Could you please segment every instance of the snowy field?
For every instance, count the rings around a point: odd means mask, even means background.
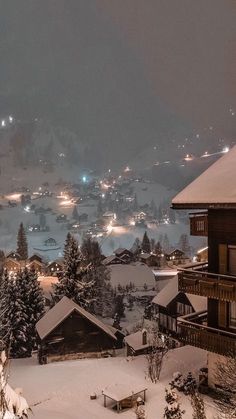
[[[32,358],[11,361],[10,372],[10,384],[14,387],[22,387],[24,395],[32,407],[34,419],[109,419],[117,417],[117,413],[108,408],[103,407],[102,391],[105,387],[117,384],[136,386],[140,384],[147,389],[147,401],[146,405],[147,419],[163,419],[163,412],[166,404],[164,399],[165,387],[171,379],[174,372],[179,371],[186,375],[190,370],[197,376],[200,368],[206,365],[207,352],[199,349],[186,346],[169,352],[165,359],[159,383],[153,384],[146,378],[147,364],[144,355],[133,359],[122,357],[102,359],[88,359],[55,363],[42,366],[37,364],[36,359]],[[188,397],[180,393],[180,401],[186,412],[184,418],[188,419],[192,417],[192,411]],[[213,419],[213,401],[206,397],[207,419]],[[131,409],[120,413],[122,418],[135,419],[135,412]],[[98,396],[96,400],[90,400],[90,395],[94,391]]]

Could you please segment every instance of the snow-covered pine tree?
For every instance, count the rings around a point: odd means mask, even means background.
[[[130,250],[131,250],[134,256],[135,261],[139,256],[141,252],[141,243],[139,238],[137,237],[134,242]]]
[[[78,246],[78,242],[72,235],[69,239],[67,235],[67,242],[65,246],[64,253],[65,258],[64,265],[64,270],[62,276],[59,281],[54,287],[54,297],[56,302],[65,296],[76,301],[77,301],[78,294],[80,290],[78,287],[78,283],[79,279],[78,278],[79,272],[81,265],[81,255]]]
[[[11,357],[18,358],[30,356],[28,341],[26,307],[24,301],[22,301],[22,296],[20,282],[20,278],[18,274],[16,278],[12,277],[8,279],[6,286],[6,294],[4,304],[3,303],[2,322],[3,330],[5,331],[4,340],[9,351]]]
[[[44,313],[44,309],[45,309],[43,293],[39,283],[37,275],[34,270],[23,269],[25,270],[20,274],[20,283],[21,297],[25,304],[26,309],[25,309],[27,325],[28,343],[30,353],[36,346],[37,336],[35,326],[37,322],[42,316]]]
[[[89,283],[94,283],[92,290],[91,288],[92,293],[91,294],[93,302],[93,308],[91,305],[91,309],[97,314],[102,316],[106,316],[106,314],[112,314],[113,304],[113,300],[112,289],[110,283],[110,271],[103,265],[98,266],[90,266],[85,275],[85,280]]]
[[[148,253],[152,252],[151,251],[151,246],[149,238],[146,231],[145,232],[143,238],[141,248],[142,246],[142,251]]]
[[[99,266],[101,263],[101,258],[102,260],[101,254],[101,250],[99,244],[96,240],[92,240],[89,236],[89,238],[84,238],[81,247],[81,251],[83,259],[83,261],[86,267],[89,263],[90,264],[94,267]]]
[[[67,237],[67,241],[65,247],[64,254],[65,258],[64,265],[64,270],[62,276],[59,281],[54,287],[54,301],[57,302],[64,296],[66,296],[74,301],[86,309],[91,311],[91,306],[93,306],[94,300],[94,281],[87,278],[89,267],[82,267],[82,258],[81,253],[79,249],[77,240],[73,236]]]
[[[205,411],[205,407],[203,399],[197,391],[193,391],[191,394],[191,403],[193,410],[193,414],[192,418],[195,419],[207,419],[207,417]]]
[[[8,293],[8,288],[9,276],[8,272],[5,268],[0,278],[0,306],[1,320],[0,335],[0,339],[3,341],[7,344],[8,341],[10,336],[9,329],[8,319],[7,316],[6,309],[9,302]]]
[[[89,267],[85,267],[87,268],[80,268],[79,274],[78,275],[77,294],[75,299],[75,302],[88,311],[94,313],[95,309],[95,304],[96,300],[95,293],[95,284],[94,280],[88,278],[87,274],[89,269]]]
[[[117,314],[119,317],[120,318],[124,317],[125,308],[123,300],[124,300],[124,296],[120,294],[119,294],[115,297],[114,302],[114,312],[115,316]]]
[[[69,251],[72,241],[73,238],[70,232],[68,232],[64,245],[64,253],[63,251],[64,259],[64,263],[67,263],[69,252]]]
[[[17,238],[17,252],[20,256],[22,260],[27,260],[28,256],[28,245],[25,230],[22,222],[21,221],[19,228]]]
[[[167,388],[165,390],[165,399],[167,403],[167,406],[165,407],[164,414],[164,418],[167,419],[182,419],[183,415],[185,412],[182,410],[181,409],[180,404],[178,400],[178,397],[175,391],[171,389]]]

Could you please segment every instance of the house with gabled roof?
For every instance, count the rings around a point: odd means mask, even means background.
[[[177,320],[179,316],[181,316],[201,311],[207,309],[207,298],[182,292],[178,288],[178,274],[174,278],[170,279],[166,286],[156,295],[152,301],[154,312],[158,320],[159,328],[162,332],[174,335],[178,334]]]
[[[125,248],[119,248],[115,250],[114,253],[116,256],[123,260],[123,262],[128,263],[132,261],[134,257],[132,251]]]
[[[104,259],[103,258],[102,264],[106,266],[117,264],[125,264],[125,262],[121,259],[115,255],[111,255],[109,256]]]
[[[106,325],[90,313],[68,298],[64,297],[37,322],[36,327],[39,339],[39,348],[38,355],[39,363],[43,364],[50,362],[92,356],[98,357],[109,354],[112,355],[117,342],[117,338],[112,330]]]

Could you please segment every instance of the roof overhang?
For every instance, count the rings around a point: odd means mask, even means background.
[[[204,210],[211,209],[236,209],[236,202],[234,203],[183,203],[178,203],[172,202],[171,208],[175,210],[183,210],[206,209]]]

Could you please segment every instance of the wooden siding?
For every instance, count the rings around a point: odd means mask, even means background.
[[[87,319],[83,317],[77,312],[74,312],[68,317],[45,338],[40,344],[39,359],[40,363],[47,363],[47,358],[58,357],[66,357],[73,354],[90,353],[95,353],[114,348],[116,344],[115,340],[114,340],[101,329]]]
[[[179,337],[180,341],[186,344],[198,347],[206,350],[212,352],[224,355],[232,356],[236,357],[236,334],[231,333],[225,333],[215,329],[207,327],[203,327],[202,325],[194,324],[190,322],[182,322],[180,321],[178,325],[179,331]]]
[[[208,257],[209,271],[211,272],[220,273],[223,269],[223,263],[227,262],[226,263],[227,267],[225,272],[228,272],[228,255],[227,257],[227,261],[223,260],[224,255],[223,254],[223,245],[236,245],[236,209],[225,210],[227,209],[212,210],[214,209],[208,211],[208,247],[209,245],[208,253]]]

